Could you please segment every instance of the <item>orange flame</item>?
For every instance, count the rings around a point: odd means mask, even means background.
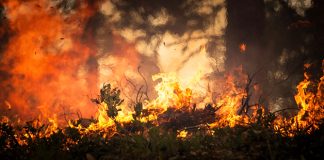
[[[66,13],[59,9],[56,4],[45,0],[24,2],[17,0],[4,1],[5,13],[8,18],[10,29],[13,33],[3,54],[0,61],[0,70],[8,73],[8,78],[1,81],[0,88],[4,90],[5,94],[2,94],[0,101],[11,109],[10,113],[11,117],[22,117],[25,121],[36,117],[46,120],[47,118],[57,118],[60,124],[64,123],[63,118],[76,118],[76,113],[84,117],[90,117],[94,115],[96,111],[96,107],[89,100],[93,95],[95,91],[99,90],[100,84],[108,80],[123,79],[125,72],[130,68],[136,71],[138,62],[137,53],[134,45],[129,44],[118,35],[113,35],[113,48],[111,52],[117,60],[114,65],[118,65],[118,71],[113,70],[114,78],[107,79],[100,76],[98,65],[98,55],[96,42],[90,32],[85,29],[88,21],[98,9],[97,3],[80,3],[78,7],[71,12]],[[0,34],[4,31],[1,29]]]
[[[282,117],[276,120],[276,128],[282,128],[282,126],[288,123],[289,127],[288,133],[284,130],[279,129],[279,133],[286,134],[289,136],[293,136],[296,131],[307,129],[305,130],[309,133],[319,128],[319,124],[320,120],[324,118],[324,98],[323,94],[324,86],[324,76],[322,76],[317,84],[311,81],[306,73],[304,75],[304,80],[297,85],[297,93],[294,97],[297,104],[299,108],[297,115],[289,119],[283,118]],[[306,68],[310,67],[310,63],[305,65]],[[323,72],[324,74],[324,69]]]
[[[44,0],[23,2],[15,0],[5,2],[6,13],[10,24],[10,29],[14,32],[0,62],[0,70],[8,72],[10,76],[0,84],[0,88],[6,88],[7,97],[1,97],[7,109],[16,111],[22,117],[26,119],[37,117],[41,120],[45,119],[50,125],[41,136],[47,136],[58,130],[59,120],[65,119],[60,116],[66,116],[73,111],[81,111],[83,115],[90,117],[96,112],[96,107],[91,108],[91,103],[88,99],[89,90],[97,90],[100,82],[97,68],[91,69],[88,63],[97,57],[96,45],[89,33],[83,33],[86,22],[94,13],[95,5],[84,4],[74,13],[64,14],[53,8],[52,4]],[[140,117],[140,122],[157,121],[159,116],[170,108],[189,112],[189,108],[204,103],[211,103],[215,110],[214,115],[216,120],[208,125],[212,128],[230,126],[243,125],[256,120],[256,106],[251,106],[251,113],[239,113],[244,106],[243,101],[249,96],[245,88],[248,82],[248,77],[240,67],[235,74],[228,74],[222,84],[215,81],[214,85],[221,89],[217,96],[210,89],[196,91],[197,82],[202,81],[204,77],[198,73],[193,80],[186,83],[180,80],[176,73],[160,73],[152,76],[153,81],[161,80],[155,87],[157,98],[143,102],[143,109],[148,110],[150,114]],[[295,130],[310,128],[308,133],[318,128],[317,122],[324,117],[324,99],[323,95],[324,85],[324,76],[320,78],[318,83],[312,82],[305,73],[305,78],[297,87],[297,93],[294,98],[300,109],[296,116],[289,119],[279,118],[274,122],[278,132],[292,136]],[[96,121],[92,122],[87,126],[75,125],[69,122],[70,127],[76,128],[85,135],[94,131],[104,131],[108,133],[104,136],[110,137],[117,132],[117,124],[130,123],[133,119],[132,115],[134,111],[122,111],[113,119],[107,115],[108,105],[101,102],[98,106]],[[118,70],[112,70],[112,74],[119,80],[125,80],[125,72],[136,69],[139,59],[135,45],[126,43],[122,37],[114,34],[114,45],[112,53],[117,54],[112,59],[109,54],[108,59],[119,65]],[[188,132],[183,130],[178,133],[178,138],[185,138]],[[242,54],[248,48],[243,42],[239,47]],[[35,121],[30,125],[40,129],[41,121]],[[280,129],[288,123],[290,124],[288,131]],[[33,139],[35,135],[22,134]],[[312,86],[316,86],[316,91],[310,91]],[[80,40],[87,36],[88,42]],[[127,103],[120,108],[129,108]],[[2,121],[9,121],[6,116]],[[0,36],[4,31],[0,28]],[[259,90],[257,86],[253,86],[255,90]],[[307,63],[304,67],[311,67]],[[153,124],[159,125],[161,123],[157,122]],[[64,108],[68,108],[67,114]]]

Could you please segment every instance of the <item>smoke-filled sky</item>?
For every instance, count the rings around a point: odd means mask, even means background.
[[[96,109],[95,105],[91,104],[90,99],[95,98],[102,84],[111,83],[115,86],[122,86],[122,92],[124,97],[132,100],[139,88],[143,85],[149,96],[154,96],[154,83],[151,76],[158,73],[167,73],[176,72],[183,84],[188,84],[195,79],[197,75],[204,76],[211,72],[224,70],[224,44],[222,36],[226,25],[225,16],[226,10],[222,0],[203,1],[198,3],[193,1],[166,2],[158,1],[153,4],[143,1],[118,1],[114,0],[101,2],[83,1],[10,1],[2,2],[2,12],[3,20],[1,24],[2,46],[1,57],[1,87],[3,91],[1,95],[2,110],[8,115],[15,116],[17,112],[25,117],[34,117],[38,115],[50,116],[54,113],[61,115],[66,114],[78,113],[84,116],[93,116]],[[211,46],[218,48],[212,52],[207,49]]]

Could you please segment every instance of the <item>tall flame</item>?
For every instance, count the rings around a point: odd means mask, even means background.
[[[96,80],[90,78],[96,76],[97,72],[92,72],[86,64],[94,56],[96,52],[90,43],[82,43],[83,26],[92,13],[90,5],[84,4],[77,13],[72,13],[66,17],[56,9],[52,8],[56,7],[47,0],[22,2],[17,0],[10,0],[5,2],[6,10],[5,10],[9,20],[10,28],[14,33],[10,38],[8,45],[1,59],[1,69],[9,73],[9,78],[5,81],[1,83],[1,87],[6,89],[7,96],[5,99],[21,117],[28,119],[40,115],[43,117],[51,117],[54,113],[58,113],[63,116],[62,110],[69,109],[76,111],[82,111],[82,114],[90,116],[96,110],[89,107],[90,103],[86,97],[90,89],[96,90]]]

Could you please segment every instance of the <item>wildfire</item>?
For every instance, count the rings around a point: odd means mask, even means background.
[[[289,123],[290,129],[288,130],[279,130],[279,132],[286,134],[292,137],[296,131],[307,129],[308,133],[309,133],[319,128],[318,124],[324,117],[324,99],[323,95],[324,85],[324,76],[321,77],[317,83],[310,80],[308,75],[305,72],[304,76],[304,80],[297,85],[297,93],[294,97],[299,109],[297,115],[289,119],[283,118],[278,118],[276,123],[278,128],[284,124]],[[309,67],[311,65],[306,63],[305,67]],[[323,72],[324,74],[324,69]]]
[[[5,73],[0,85],[2,92],[0,96],[1,105],[7,106],[10,111],[6,110],[11,117],[18,117],[25,121],[29,121],[36,117],[45,121],[48,118],[57,118],[59,124],[65,124],[64,118],[71,119],[76,118],[76,116],[89,118],[96,113],[96,108],[89,99],[92,97],[95,91],[99,90],[100,84],[107,81],[107,78],[103,78],[102,67],[101,61],[106,59],[118,61],[114,63],[119,65],[118,71],[112,70],[113,80],[109,75],[109,81],[120,81],[126,72],[136,70],[138,61],[138,57],[134,46],[128,43],[119,35],[112,35],[114,44],[110,54],[117,55],[112,58],[99,55],[102,53],[98,51],[97,43],[93,36],[89,22],[94,15],[98,10],[99,2],[76,2],[73,11],[65,11],[66,8],[62,7],[59,1],[49,1],[45,0],[33,1],[8,0],[3,2],[5,15],[8,22],[10,37],[5,50],[1,52],[0,69],[0,73]],[[52,113],[56,113],[55,117]]]
[[[296,103],[301,107],[297,115],[288,119],[279,116],[274,123],[275,124],[274,129],[277,129],[279,133],[286,134],[289,136],[293,136],[293,134],[296,130],[305,129],[311,126],[314,128],[307,131],[310,132],[318,128],[317,122],[324,118],[323,109],[323,94],[322,96],[324,77],[321,78],[317,86],[317,93],[312,92],[307,89],[311,83],[306,75],[305,78],[297,87],[297,93],[295,96]],[[141,120],[142,122],[157,121],[159,116],[165,113],[168,109],[173,108],[177,110],[181,109],[183,111],[190,112],[190,110],[197,102],[193,101],[193,97],[198,97],[202,95],[194,92],[191,88],[183,88],[175,73],[167,74],[158,74],[153,76],[153,80],[161,79],[161,81],[157,84],[155,88],[158,94],[157,98],[150,101],[146,101],[144,104],[143,109],[150,110],[149,115],[143,116]],[[233,76],[228,75],[226,80],[225,91],[221,96],[217,97],[216,103],[212,104],[214,111],[215,109],[214,115],[217,120],[209,124],[211,128],[228,126],[233,127],[237,125],[245,125],[252,122],[252,123],[257,121],[257,116],[263,116],[265,111],[262,106],[252,105],[250,107],[251,112],[245,113],[239,113],[243,106],[242,102],[248,95],[244,87],[238,87]],[[112,120],[106,115],[107,107],[99,107],[99,124],[103,123],[104,124],[110,126],[114,124]],[[118,118],[120,122],[130,122],[133,118],[128,114],[120,114],[122,115]],[[178,133],[178,137],[184,138],[187,134],[187,131],[183,130]],[[283,126],[287,127],[287,123],[290,123],[289,130],[283,130]],[[242,76],[246,78],[242,83],[247,83],[247,76]],[[257,114],[258,108],[261,112],[261,115]],[[160,124],[159,122],[154,124]]]
[[[324,81],[324,77],[321,77],[316,87],[316,93],[310,90],[311,85],[314,85],[305,73],[305,78],[297,87],[297,93],[295,96],[295,100],[299,108],[299,110],[296,116],[290,118],[278,117],[273,124],[275,124],[274,129],[280,133],[289,136],[293,136],[296,131],[306,129],[309,133],[318,128],[317,122],[324,118],[324,112],[323,108],[324,104],[322,90],[323,92]],[[158,125],[162,123],[159,121],[159,117],[170,109],[172,108],[184,112],[193,112],[195,104],[193,97],[198,97],[202,95],[193,91],[190,87],[182,88],[183,84],[181,84],[175,73],[167,74],[158,74],[153,76],[153,80],[161,80],[155,87],[158,96],[152,100],[146,100],[143,104],[143,111],[145,110],[149,111],[147,115],[142,115],[139,120],[143,123],[154,122],[153,124]],[[224,87],[225,92],[221,96],[217,97],[216,103],[211,104],[215,121],[208,124],[210,128],[241,125],[245,125],[251,122],[256,122],[257,116],[264,116],[264,110],[261,106],[262,115],[257,115],[257,109],[253,105],[250,113],[240,113],[242,102],[248,95],[244,87],[237,87],[234,76],[228,75],[226,80],[226,84]],[[96,131],[104,132],[103,137],[110,137],[117,133],[117,129],[118,125],[122,125],[130,123],[134,120],[134,111],[130,112],[125,112],[117,109],[114,117],[111,116],[109,103],[103,100],[98,104],[98,108],[96,121],[89,122],[89,125],[84,126],[82,123],[76,124],[69,120],[69,126],[77,129],[84,134],[89,134]],[[37,136],[48,136],[57,131],[58,129],[58,123],[57,116],[53,116],[56,118],[48,118],[49,125],[44,130],[43,134]],[[185,138],[189,132],[185,130],[181,130],[177,133],[179,138]],[[30,125],[37,128],[42,128],[40,121],[34,121]],[[110,92],[119,94],[119,90],[114,89]],[[33,138],[34,135],[28,135],[28,131],[26,131],[25,136]],[[247,83],[247,76],[242,83]],[[20,143],[26,143],[22,139]],[[125,109],[125,106],[120,107]]]
[[[154,80],[161,79],[161,82],[159,83],[155,86],[155,90],[157,91],[158,97],[153,101],[148,103],[146,108],[159,108],[163,109],[163,111],[167,110],[168,107],[173,107],[178,108],[185,107],[189,107],[192,96],[192,90],[189,88],[183,88],[182,85],[180,87],[179,81],[175,73],[172,73],[168,74],[161,74],[153,75],[152,78]]]
[[[63,115],[62,111],[65,107],[75,111],[79,110],[85,115],[90,115],[96,111],[86,106],[92,104],[87,100],[83,100],[89,89],[96,89],[96,80],[91,78],[97,75],[93,72],[84,64],[92,58],[96,52],[90,43],[85,44],[80,41],[83,32],[82,28],[87,20],[92,14],[92,6],[88,4],[79,9],[78,14],[72,13],[65,17],[58,10],[54,10],[55,4],[45,0],[22,2],[14,0],[5,1],[6,13],[8,17],[10,28],[14,33],[10,38],[7,48],[3,54],[0,61],[1,65],[0,70],[10,74],[9,78],[1,82],[1,86],[4,90],[6,96],[0,97],[5,99],[7,105],[12,106],[13,111],[26,120],[31,119],[40,115],[43,118],[53,117],[53,113],[58,113],[57,117]]]
[[[238,68],[232,73],[225,73],[221,80],[206,83],[201,87],[199,82],[207,82],[205,75],[199,72],[189,80],[183,80],[176,72],[166,73],[159,73],[152,76],[152,80],[157,83],[155,87],[156,97],[152,99],[125,101],[121,91],[108,85],[102,89],[98,99],[93,100],[97,103],[97,110],[88,106],[93,105],[86,95],[92,90],[97,90],[99,85],[99,76],[97,60],[98,53],[90,33],[83,33],[86,23],[93,14],[97,6],[93,4],[82,4],[75,13],[65,14],[58,10],[54,10],[51,3],[42,0],[38,2],[29,1],[22,4],[17,0],[5,2],[7,14],[9,18],[10,29],[16,33],[10,38],[9,43],[0,60],[0,71],[4,70],[10,75],[0,86],[5,89],[6,96],[2,97],[6,111],[13,110],[18,114],[11,117],[24,116],[25,120],[37,117],[37,120],[26,123],[29,126],[22,131],[23,138],[18,142],[22,144],[26,143],[26,138],[35,139],[36,136],[45,137],[59,131],[59,125],[67,123],[69,127],[76,129],[83,134],[89,134],[93,132],[104,132],[104,137],[110,137],[117,133],[120,127],[133,123],[149,123],[156,126],[162,125],[166,122],[177,120],[177,116],[184,114],[189,117],[195,127],[204,124],[210,129],[218,127],[234,127],[238,125],[246,125],[257,122],[259,117],[265,117],[265,107],[260,104],[250,104],[250,89],[257,90],[257,86],[251,87],[249,76],[244,73],[242,68]],[[324,118],[324,75],[315,83],[305,73],[305,79],[297,85],[297,93],[294,98],[298,107],[298,113],[292,117],[284,117],[278,116],[274,121],[274,129],[279,133],[293,136],[296,131],[305,129],[309,133],[319,128],[318,122]],[[112,58],[109,54],[108,59],[113,63],[120,64],[120,71],[111,70],[112,74],[119,81],[126,73],[134,75],[133,71],[139,61],[135,47],[131,44],[126,44],[120,36],[115,35],[113,52],[119,55]],[[88,117],[92,117],[96,111],[96,118],[87,118],[77,117],[81,120],[76,122],[70,119],[64,119],[73,112],[79,111]],[[188,136],[188,132],[183,128],[190,127],[185,125],[181,129],[177,128],[179,138],[184,138]],[[243,42],[239,47],[242,54],[248,48]],[[37,134],[31,134],[31,128],[37,128]],[[5,116],[1,121],[6,123],[11,120]],[[197,119],[192,120],[196,113]],[[209,89],[212,84],[215,88]],[[27,10],[31,7],[35,10]],[[97,61],[93,65],[91,61]],[[143,94],[139,90],[137,94]],[[310,63],[304,66],[309,67]],[[65,107],[70,108],[65,111]],[[46,126],[41,123],[46,122]],[[19,118],[15,121],[20,122]],[[104,59],[108,57],[100,57]]]

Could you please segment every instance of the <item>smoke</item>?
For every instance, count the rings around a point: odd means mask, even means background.
[[[101,86],[105,83],[110,83],[122,89],[122,97],[131,105],[135,99],[137,91],[142,87],[148,98],[155,98],[154,86],[158,83],[152,80],[152,75],[163,72],[172,72],[177,74],[183,86],[196,81],[192,88],[199,92],[205,92],[209,81],[207,79],[197,82],[197,80],[220,71],[224,71],[225,55],[224,42],[222,38],[224,29],[226,25],[225,15],[226,11],[222,1],[205,1],[200,3],[192,1],[171,2],[157,1],[155,5],[147,5],[152,3],[139,1],[140,6],[127,1],[105,1],[101,3],[95,3],[91,1],[23,1],[5,1],[1,6],[1,18],[7,17],[0,25],[1,55],[0,65],[1,81],[0,87],[2,91],[0,99],[2,115],[15,119],[29,120],[35,118],[57,117],[60,119],[73,118],[77,116],[88,117],[94,116],[97,109],[90,99],[95,98]]]
[[[88,5],[78,8],[75,13],[66,14],[62,12],[57,8],[56,4],[49,1],[30,1],[26,2],[14,1],[8,1],[4,3],[5,9],[4,13],[7,18],[11,34],[6,47],[2,53],[1,66],[1,70],[10,77],[1,81],[1,87],[4,91],[4,96],[1,96],[2,108],[4,114],[15,117],[21,117],[24,119],[48,117],[56,116],[65,114],[65,110],[69,113],[70,110],[75,112],[80,111],[85,115],[95,112],[94,108],[89,107],[90,103],[86,99],[89,90],[94,89],[97,81],[92,79],[97,73],[93,71],[95,67],[92,63],[96,50],[91,43],[86,43],[82,42],[83,25],[92,14],[92,6]]]

